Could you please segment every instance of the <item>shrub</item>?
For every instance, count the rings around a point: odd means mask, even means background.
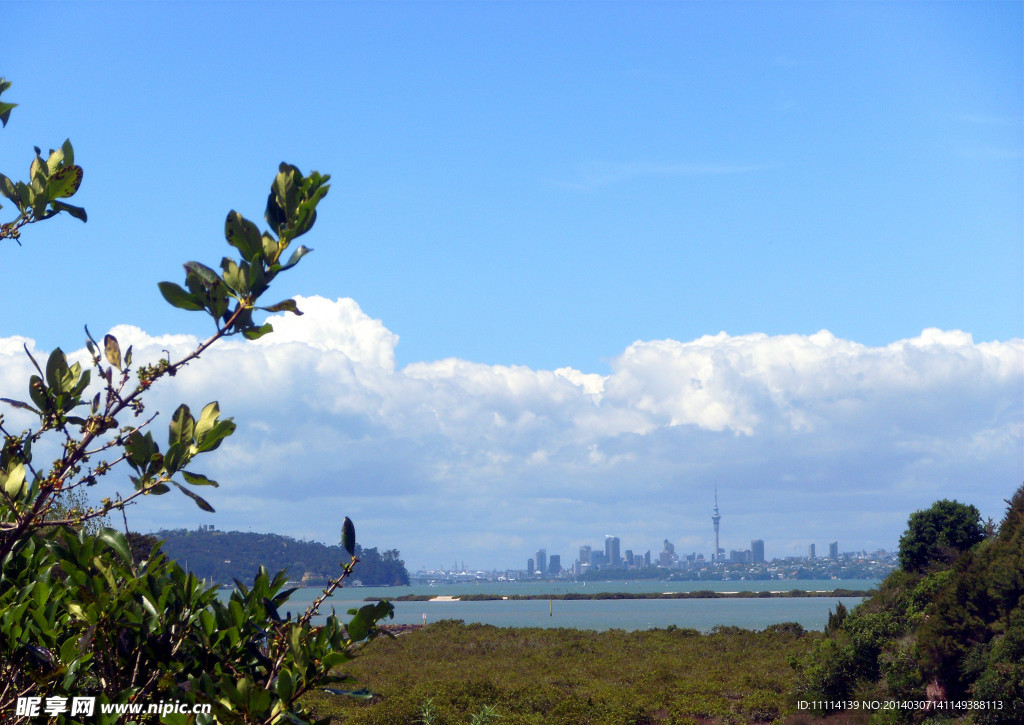
[[[302,694],[325,683],[330,669],[353,658],[358,644],[377,635],[376,622],[392,613],[387,602],[362,606],[345,626],[332,615],[321,628],[310,627],[310,618],[355,567],[355,529],[347,517],[342,524],[343,544],[351,558],[317,601],[298,619],[282,619],[278,612],[293,590],[283,590],[284,576],[260,571],[251,588],[240,584],[226,603],[153,547],[145,558],[133,557],[128,538],[112,529],[91,530],[89,524],[146,496],[167,494],[173,487],[203,510],[214,511],[196,489],[217,485],[193,466],[200,455],[215,450],[236,428],[231,418],[221,418],[218,402],[208,403],[197,417],[183,404],[171,416],[166,447],[161,448],[143,416],[145,391],[165,376],[171,376],[222,338],[238,335],[254,340],[273,330],[253,317],[261,311],[300,313],[292,299],[266,305],[261,299],[275,277],[295,266],[310,250],[300,244],[286,260],[284,252],[314,225],[317,205],[327,193],[329,177],[281,163],[266,204],[266,232],[233,210],[227,216],[224,235],[239,257],[222,259],[220,273],[194,260],[185,264],[184,287],[163,281],[158,288],[172,306],[210,315],[216,332],[184,358],[134,365],[131,346],[124,350],[111,334],[98,343],[86,330],[90,370],[70,361],[59,347],[41,364],[28,354],[37,373],[28,380],[27,401],[5,398],[2,402],[39,420],[37,427],[14,433],[0,420],[0,710],[11,714],[19,697],[61,698],[95,696],[99,703],[177,701],[210,705],[213,714],[197,716],[195,722],[269,723],[278,721],[309,722],[309,715],[297,701]],[[86,222],[86,212],[63,201],[76,193],[83,176],[69,140],[43,160],[38,148],[25,183],[0,175],[0,192],[18,211],[14,219],[0,226],[0,239],[20,240],[24,227],[64,212]],[[134,492],[88,510],[60,505],[62,501],[124,468]],[[61,453],[50,465],[35,461],[33,448],[48,441]],[[94,720],[102,725],[119,719],[96,709]],[[14,104],[0,103],[0,120],[5,126]],[[76,722],[83,716],[66,712],[54,718],[59,722]],[[187,715],[164,715],[163,722],[185,723]],[[0,78],[0,94],[11,86]]]

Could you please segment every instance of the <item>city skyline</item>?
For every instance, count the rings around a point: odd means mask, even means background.
[[[711,516],[714,535],[714,547],[710,553],[694,551],[685,556],[709,563],[755,563],[778,559],[799,558],[792,555],[765,557],[765,539],[751,538],[749,547],[744,549],[732,548],[727,551],[720,547],[720,526],[722,518],[718,500],[718,487],[716,482],[714,489],[714,503]],[[620,554],[621,541],[619,537],[607,533],[604,537],[603,553],[596,567],[622,568],[624,562]],[[667,538],[662,541],[665,548],[657,561],[652,556],[653,548],[647,548],[646,555],[648,565],[666,561],[663,554],[667,553],[677,557],[675,561],[685,559],[675,554],[675,545]],[[591,566],[594,559],[594,548],[589,544],[582,544],[578,547],[579,555],[574,562],[578,565]],[[528,559],[527,570],[532,575],[535,566],[538,573],[547,574],[547,568],[541,563],[546,555],[547,548],[537,550],[535,558]],[[829,551],[827,559],[838,559],[841,555],[866,549],[857,549],[840,553],[838,539],[828,542]],[[807,543],[806,558],[810,560],[816,559],[816,540]],[[633,555],[633,549],[628,552]]]

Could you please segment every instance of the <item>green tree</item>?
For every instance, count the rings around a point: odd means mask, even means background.
[[[285,251],[314,225],[317,205],[328,192],[328,176],[282,163],[271,185],[264,217],[270,229],[263,231],[234,210],[227,215],[224,233],[236,256],[223,258],[218,271],[196,261],[186,262],[184,285],[161,281],[159,291],[175,307],[210,315],[215,332],[180,360],[162,359],[135,366],[131,349],[108,334],[98,343],[86,330],[89,370],[56,348],[42,365],[25,349],[35,370],[27,384],[27,400],[4,398],[3,402],[39,421],[35,426],[14,433],[0,416],[0,711],[11,717],[18,697],[96,697],[99,703],[153,703],[163,700],[208,705],[213,712],[190,719],[183,715],[164,715],[163,722],[306,723],[311,719],[296,700],[304,693],[327,685],[331,669],[353,657],[360,646],[378,634],[377,622],[393,613],[387,602],[354,609],[346,626],[333,613],[322,627],[310,627],[310,619],[357,565],[355,527],[345,518],[347,562],[310,608],[296,619],[278,614],[293,590],[284,590],[285,576],[261,569],[250,588],[240,583],[227,602],[153,547],[145,557],[133,557],[128,537],[110,528],[91,532],[89,524],[144,498],[177,490],[202,510],[214,510],[196,490],[217,484],[194,466],[201,455],[215,450],[236,427],[213,400],[196,415],[183,403],[172,414],[163,447],[150,429],[155,416],[145,417],[144,396],[151,386],[193,361],[222,338],[239,335],[252,340],[273,331],[255,318],[259,313],[300,312],[292,299],[268,305],[261,300],[276,276],[294,267],[310,250],[300,244],[285,258]],[[44,161],[37,148],[27,183],[0,176],[0,193],[17,208],[16,217],[0,226],[0,239],[20,239],[22,228],[64,212],[86,221],[85,211],[61,201],[76,193],[83,175],[68,140]],[[134,492],[87,509],[61,503],[108,479],[115,470],[125,472]],[[39,463],[33,455],[40,441],[51,441],[58,458]],[[0,119],[5,125],[15,104],[1,102]],[[97,713],[95,723],[114,723],[120,716]],[[78,722],[82,716],[62,713],[57,722]],[[157,721],[158,715],[146,715],[137,721]],[[11,86],[0,78],[0,94]]]
[[[899,543],[899,556],[901,569],[911,572],[922,572],[935,564],[949,566],[959,555],[984,539],[985,531],[979,510],[972,505],[962,504],[954,500],[943,499],[934,503],[930,508],[913,513],[909,519],[907,529],[901,537]]]

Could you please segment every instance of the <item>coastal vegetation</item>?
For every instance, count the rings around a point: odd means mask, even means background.
[[[977,723],[1024,723],[1024,485],[1007,501],[1008,509],[999,527],[983,524],[976,508],[953,501],[939,501],[927,510],[913,514],[901,542],[902,569],[887,577],[876,594],[849,613],[837,610],[830,619],[825,638],[797,664],[796,696],[804,701],[887,700],[975,703],[969,712],[935,710],[932,714],[963,716]],[[920,720],[922,713],[907,709],[875,714],[877,722]]]
[[[218,402],[209,402],[195,415],[185,403],[175,409],[164,434],[156,437],[144,402],[151,387],[199,358],[210,346],[233,335],[253,340],[273,331],[255,316],[269,312],[301,313],[291,298],[268,305],[262,298],[278,275],[294,267],[311,250],[292,243],[314,226],[317,206],[329,190],[328,176],[282,163],[272,182],[265,209],[266,232],[234,210],[227,215],[223,233],[232,250],[221,262],[219,272],[195,260],[184,263],[184,286],[162,281],[159,290],[173,307],[208,315],[215,332],[180,359],[163,358],[142,364],[110,333],[99,342],[86,330],[86,355],[74,362],[58,347],[42,363],[24,346],[33,371],[18,398],[2,398],[10,418],[0,418],[0,718],[17,724],[45,717],[55,722],[112,725],[123,716],[102,712],[103,706],[165,702],[208,707],[206,715],[148,714],[134,720],[178,724],[311,722],[298,698],[322,684],[331,669],[352,659],[360,645],[377,635],[377,622],[393,613],[388,603],[365,604],[344,624],[333,614],[318,628],[309,624],[323,600],[318,598],[299,618],[279,616],[290,594],[284,573],[272,577],[264,568],[224,600],[147,540],[95,524],[116,512],[126,520],[125,508],[146,498],[180,491],[178,502],[212,513],[213,507],[197,492],[219,484],[198,471],[197,463],[236,430],[233,420],[222,417]],[[0,225],[0,239],[19,242],[27,226],[64,214],[86,222],[86,211],[65,201],[78,191],[84,176],[69,140],[45,156],[36,147],[27,181],[15,181],[0,173],[0,193],[14,209],[12,218]],[[71,311],[77,294],[106,294],[118,300],[117,271],[78,290],[56,275],[53,257],[33,261],[29,253],[20,273],[37,277],[49,293],[67,299]],[[325,598],[352,575],[358,562],[354,524],[346,517],[339,523],[345,555],[324,592]],[[132,493],[104,498],[96,508],[76,504],[82,490],[107,483],[115,470]],[[122,164],[126,204],[138,171]],[[68,700],[90,697],[96,710],[85,717]],[[5,127],[16,104],[0,101],[0,121]],[[183,234],[198,234],[184,218],[172,220]],[[134,542],[150,548],[144,559],[131,549]],[[12,85],[0,77],[0,95]]]
[[[201,579],[220,584],[229,584],[236,579],[248,580],[263,566],[272,571],[284,571],[290,580],[310,585],[323,585],[337,574],[339,563],[349,557],[342,545],[329,546],[315,541],[302,541],[278,534],[207,530],[192,531],[178,530],[160,530],[155,536],[163,542],[162,551]],[[407,585],[410,578],[397,549],[380,552],[375,548],[365,548],[357,544],[355,554],[359,559],[359,565],[352,578],[367,586]]]
[[[793,623],[775,625],[759,632],[721,626],[706,635],[692,629],[673,628],[630,632],[611,630],[600,632],[566,629],[505,629],[446,620],[378,642],[342,669],[376,694],[366,702],[345,701],[311,693],[302,701],[319,716],[350,725],[418,725],[428,720],[436,725],[452,725],[485,721],[487,708],[499,725],[621,725],[649,723],[768,723],[797,712],[790,697],[795,675],[789,661],[806,655],[821,636]]]

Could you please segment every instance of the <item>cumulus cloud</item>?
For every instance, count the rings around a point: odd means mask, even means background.
[[[208,496],[219,512],[212,520],[171,494],[135,508],[132,523],[143,530],[213,521],[220,528],[267,530],[331,540],[345,514],[357,521],[363,542],[400,550],[408,563],[436,565],[459,558],[478,566],[519,566],[540,546],[570,562],[576,547],[615,532],[634,551],[658,550],[664,537],[696,551],[710,552],[711,487],[719,485],[724,546],[745,549],[752,538],[764,538],[769,555],[787,554],[811,541],[840,540],[842,550],[894,546],[909,513],[945,496],[973,502],[998,519],[1004,498],[1021,479],[1023,341],[976,343],[967,332],[933,330],[881,347],[868,347],[822,331],[812,335],[712,335],[689,341],[636,341],[614,359],[607,376],[566,368],[551,371],[450,359],[395,367],[396,334],[365,314],[352,299],[297,298],[303,316],[274,316],[274,333],[254,343],[227,339],[153,391],[148,410],[163,412],[154,425],[158,439],[178,401],[197,409],[214,398],[239,424],[238,432],[198,467],[224,484]],[[155,337],[123,325],[112,331],[139,362],[183,354],[199,341],[184,335]],[[0,340],[2,395],[17,398],[29,372],[20,337]]]

